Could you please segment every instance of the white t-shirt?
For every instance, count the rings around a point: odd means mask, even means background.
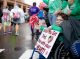
[[[8,20],[6,21],[10,20],[9,18],[10,14],[9,16],[10,12],[8,9],[3,9],[3,13],[2,20]]]

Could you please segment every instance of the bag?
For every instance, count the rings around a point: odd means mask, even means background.
[[[20,18],[20,16],[19,12],[15,12],[17,13],[13,13],[13,18]]]

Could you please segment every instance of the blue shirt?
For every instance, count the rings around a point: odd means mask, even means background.
[[[43,10],[40,10],[38,14],[39,19],[40,18],[44,18],[44,14]]]

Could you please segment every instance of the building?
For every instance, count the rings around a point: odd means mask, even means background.
[[[8,6],[10,10],[11,9],[12,9],[15,4],[17,3],[19,6],[20,7],[25,11],[27,10],[28,7],[29,9],[30,5],[24,3],[23,0],[0,0],[0,5],[3,7]]]

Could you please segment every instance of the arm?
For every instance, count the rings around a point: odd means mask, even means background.
[[[55,30],[61,32],[62,32],[62,28],[56,25],[51,25],[53,26],[50,26],[46,29],[49,30]],[[43,25],[42,27],[41,25],[40,30],[43,31],[45,27]]]

